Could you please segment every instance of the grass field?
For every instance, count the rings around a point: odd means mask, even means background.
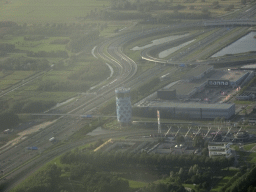
[[[92,0],[36,0],[8,0],[10,1],[5,1],[1,3],[0,10],[0,17],[4,20],[10,20],[19,23],[71,23],[78,22],[80,18],[84,18],[91,10],[100,9],[109,5],[109,1],[105,1],[99,0],[96,1]]]
[[[110,6],[110,1],[104,0],[64,0],[9,0],[7,1],[2,1],[0,4],[0,17],[4,20],[10,20],[19,23],[70,23],[85,22],[84,18],[92,11],[98,10],[102,10]],[[237,9],[241,7],[241,1],[237,0],[231,0],[219,1],[219,8],[213,8],[212,3],[216,0],[210,0],[203,2],[200,0],[183,2],[175,0],[169,5],[176,5],[181,4],[187,7],[180,12],[193,13],[200,13],[202,9],[209,9],[213,15],[221,15],[226,13],[225,8],[232,4],[234,5],[234,9]],[[161,13],[164,11],[154,11],[153,14]],[[166,10],[163,12],[172,12],[172,10]],[[193,5],[193,9],[189,8]],[[164,3],[164,0],[159,1]]]
[[[23,80],[34,74],[36,72],[30,71],[15,71],[13,72],[9,72],[11,73],[6,72],[5,75],[2,71],[0,74],[0,90],[3,90],[21,81],[22,80]]]
[[[144,187],[148,185],[147,183],[138,181],[128,180],[129,184],[130,187],[133,188],[140,188]]]
[[[51,42],[57,39],[69,39],[66,37],[48,37],[42,40],[36,41],[26,41],[24,40],[24,36],[17,36],[13,37],[13,36],[10,38],[1,40],[1,43],[8,43],[15,44],[15,48],[20,50],[27,51],[34,51],[32,52],[44,51],[48,52],[62,50],[62,51],[66,50],[66,45],[55,44],[51,44]]]

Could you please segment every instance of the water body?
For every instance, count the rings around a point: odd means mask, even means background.
[[[180,38],[185,37],[189,35],[189,32],[188,34],[180,35],[175,35],[162,38],[151,41],[151,43],[144,46],[140,47],[137,46],[131,49],[131,50],[136,51],[145,49],[151,47],[155,45],[157,45],[172,41]]]
[[[196,40],[194,38],[193,40],[186,42],[175,47],[173,47],[164,51],[160,52],[159,54],[159,58],[164,58],[178,50],[187,45],[193,42],[194,41]]]
[[[256,51],[256,39],[254,37],[256,34],[256,32],[250,32],[250,33],[241,38],[235,42],[224,48],[218,52],[211,56],[214,57],[218,57],[223,56],[227,54],[232,54],[245,53],[251,51]]]

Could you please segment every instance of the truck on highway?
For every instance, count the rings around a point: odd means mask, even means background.
[[[32,147],[27,147],[28,150],[38,150],[38,148],[34,146]]]
[[[92,115],[80,115],[80,118],[85,119],[91,119],[92,117]]]
[[[55,142],[56,141],[55,137],[52,137],[48,140],[51,142]]]

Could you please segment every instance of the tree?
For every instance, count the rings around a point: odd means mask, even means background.
[[[202,136],[200,135],[196,135],[194,139],[193,145],[194,147],[198,147],[202,148],[204,145],[204,140]]]
[[[183,136],[182,135],[178,135],[176,138],[176,142],[179,144],[184,143],[185,140]]]
[[[215,1],[211,4],[216,7],[217,6],[219,5],[219,2],[217,1]]]
[[[0,122],[1,126],[0,130],[4,130],[9,128],[18,124],[20,120],[19,121],[19,117],[15,114],[11,112],[3,112],[5,113],[1,113],[0,116]]]
[[[192,5],[188,8],[191,10],[194,10],[195,6],[194,8],[194,5]]]
[[[246,0],[241,0],[241,4],[244,5],[246,4]]]
[[[202,155],[207,156],[208,156],[209,152],[208,148],[203,148],[202,151]]]

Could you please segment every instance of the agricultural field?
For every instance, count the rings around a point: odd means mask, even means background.
[[[34,74],[36,73],[32,71],[21,71],[5,72],[1,71],[0,76],[0,91],[5,89],[11,86],[16,84],[16,83],[20,82],[25,79],[29,77]]]
[[[99,0],[95,1],[91,0],[42,0],[30,1],[32,0],[9,0],[7,1],[2,1],[0,7],[0,17],[4,20],[8,20],[16,22],[20,24],[26,23],[30,24],[31,23],[35,24],[36,23],[70,23],[79,22],[80,20],[84,20],[87,15],[93,10],[98,9],[102,9],[109,6],[109,1]]]
[[[0,42],[2,43],[6,43],[15,44],[15,48],[20,50],[23,51],[31,51],[35,52],[42,51],[49,51],[47,52],[54,51],[62,51],[66,50],[66,44],[55,44],[54,41],[59,40],[65,40],[69,41],[69,38],[67,37],[45,37],[41,40],[33,41],[29,41],[23,40],[27,37],[21,36],[5,36]]]

